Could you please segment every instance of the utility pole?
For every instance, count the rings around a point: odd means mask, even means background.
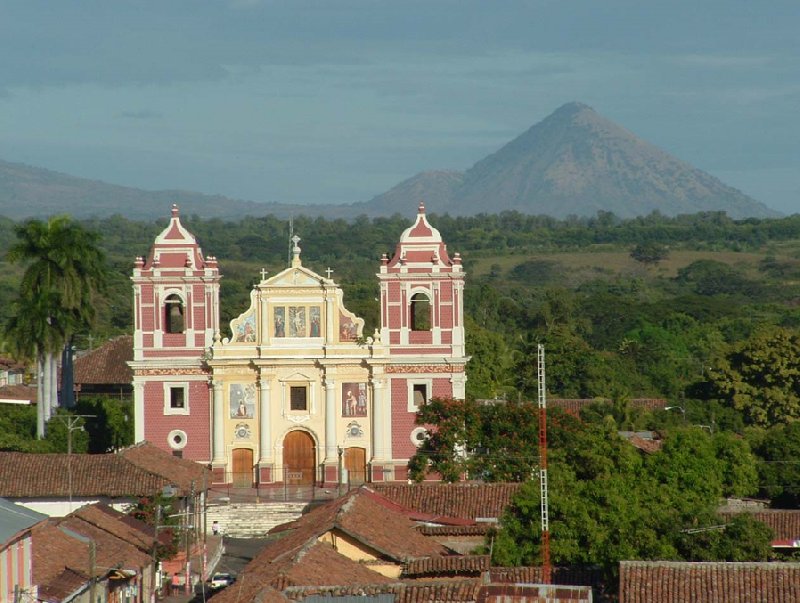
[[[545,365],[545,352],[543,344],[537,344],[538,403],[539,417],[539,446],[540,468],[539,472],[540,482],[540,496],[543,568],[542,582],[547,585],[551,584],[550,547],[550,542],[548,508],[547,456],[546,404]]]
[[[73,509],[73,491],[71,462],[72,456],[72,435],[73,431],[79,431],[83,430],[83,425],[78,423],[83,419],[88,418],[95,418],[97,415],[83,415],[62,414],[54,416],[63,422],[67,430],[67,466],[68,488],[69,512],[71,513]]]

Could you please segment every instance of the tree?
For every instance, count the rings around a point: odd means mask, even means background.
[[[637,261],[642,263],[646,266],[655,265],[669,256],[669,250],[666,246],[652,242],[638,243],[630,252],[630,257]]]
[[[89,325],[95,313],[92,297],[94,293],[103,289],[107,278],[104,255],[99,248],[99,235],[84,229],[65,216],[52,217],[46,222],[30,220],[14,228],[18,240],[8,249],[8,261],[27,263],[14,307],[15,312],[7,326],[7,332],[17,355],[36,358],[39,378],[39,416],[37,422],[37,436],[44,437],[46,421],[57,404],[56,359],[62,347],[76,331]]]
[[[716,364],[709,371],[709,380],[712,387],[713,395],[744,414],[745,419],[751,424],[765,426],[789,422],[800,418],[800,337],[796,331],[781,327],[768,326],[757,330],[746,341],[728,346]]]
[[[797,461],[800,456],[800,423],[794,422],[784,425],[776,426],[764,432],[748,434],[754,439],[753,448],[756,455],[762,461],[757,465],[763,494],[770,498],[774,505],[783,508],[800,508],[800,465]]]

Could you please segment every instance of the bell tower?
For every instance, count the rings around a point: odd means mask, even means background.
[[[136,257],[132,278],[134,295],[134,360],[130,363],[134,373],[135,438],[137,442],[145,440],[185,458],[205,462],[210,462],[210,398],[208,370],[205,363],[205,355],[219,329],[219,286],[220,276],[216,258],[203,256],[195,237],[181,224],[177,205],[173,205],[170,223],[156,238],[148,258]]]
[[[466,363],[463,305],[464,275],[460,255],[456,252],[451,259],[438,230],[431,226],[426,217],[424,203],[420,203],[414,224],[403,232],[392,258],[384,254],[378,276],[381,290],[381,341],[388,346],[390,360],[386,368],[390,395],[391,437],[391,450],[376,450],[373,466],[385,463],[385,471],[394,473],[384,479],[405,480],[407,470],[405,465],[424,437],[424,429],[414,425],[415,414],[420,405],[435,397],[463,399],[465,395]]]

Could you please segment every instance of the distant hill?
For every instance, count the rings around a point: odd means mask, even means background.
[[[780,215],[754,199],[644,141],[580,103],[569,103],[466,171],[426,171],[404,181],[369,201],[343,205],[302,205],[254,202],[179,190],[149,191],[80,178],[36,167],[0,161],[0,215],[15,219],[66,213],[78,218],[101,217],[117,214],[133,219],[149,220],[164,217],[171,203],[179,203],[184,214],[230,219],[271,214],[278,216],[307,215],[332,219],[365,214],[372,217],[397,213],[412,214],[423,199],[431,212],[464,215],[515,210],[528,214],[543,214],[561,218],[571,215],[590,216],[602,209],[626,218],[658,211],[668,216],[705,211],[725,211],[733,218],[776,216]]]
[[[667,215],[708,211],[725,211],[733,218],[778,216],[779,214],[756,200],[646,142],[580,103],[568,103],[493,154],[481,160],[463,174],[458,172],[424,172],[407,180],[364,204],[370,212],[385,212],[387,207],[402,207],[410,191],[428,202],[432,211],[459,215],[516,210],[528,214],[543,214],[561,218],[571,215],[589,216],[601,209],[625,218],[648,214],[655,210]]]
[[[261,216],[268,214],[285,217],[302,213],[330,217],[340,217],[351,213],[339,206],[300,206],[276,203],[259,203],[179,190],[150,191],[110,184],[100,181],[79,178],[48,170],[16,163],[0,161],[0,215],[17,220],[30,217],[42,217],[65,213],[77,218],[102,217],[119,214],[131,219],[146,220],[162,218],[167,214],[172,203],[178,203],[185,215],[197,214],[205,218],[217,217],[227,219],[237,219],[248,215]]]

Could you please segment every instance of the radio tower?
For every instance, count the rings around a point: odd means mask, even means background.
[[[537,344],[537,353],[538,395],[539,427],[539,448],[540,468],[539,472],[540,480],[540,495],[543,567],[542,580],[543,584],[551,584],[550,543],[548,512],[547,456],[546,402],[545,369],[545,353],[543,344]]]

